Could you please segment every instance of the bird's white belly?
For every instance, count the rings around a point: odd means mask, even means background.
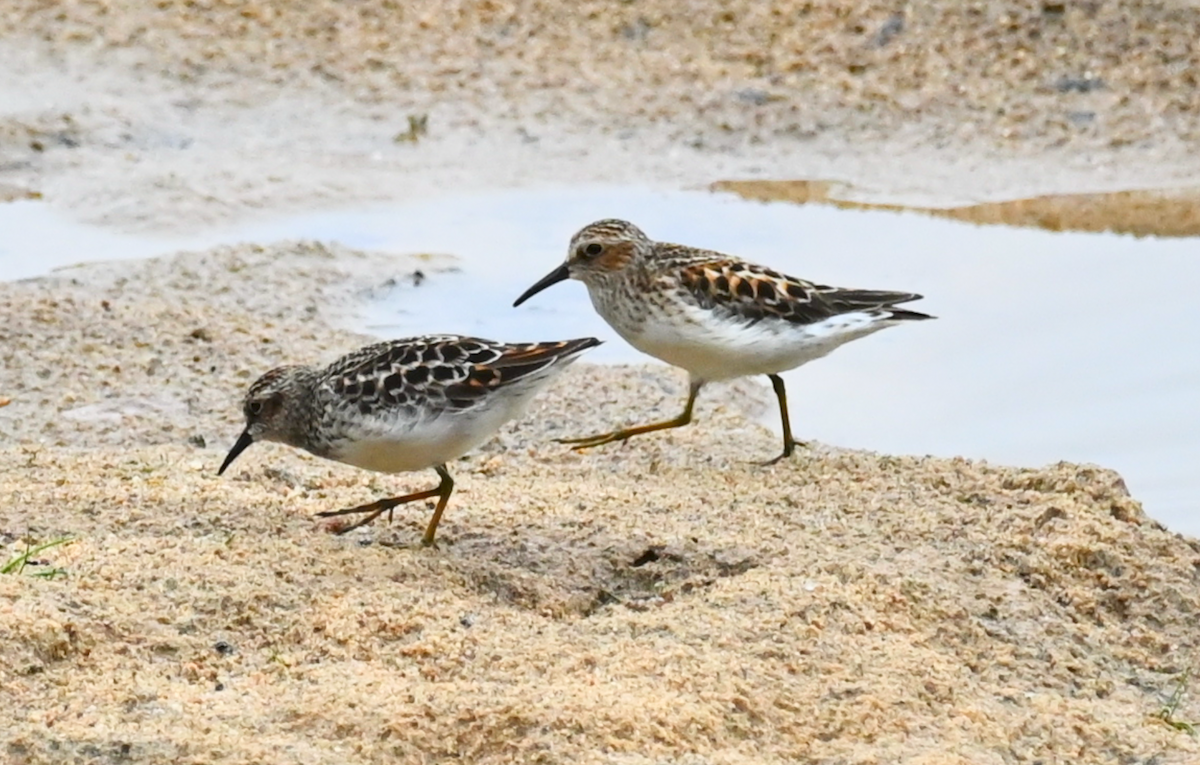
[[[725,320],[699,307],[675,316],[651,315],[638,326],[614,327],[634,347],[665,362],[688,370],[694,377],[704,380],[720,380],[749,375],[779,373],[824,356],[845,343],[872,333],[893,323],[865,313],[843,314],[812,325],[800,325],[770,318],[753,323]]]
[[[527,391],[506,391],[503,400],[491,399],[483,405],[467,411],[447,412],[436,418],[416,423],[386,420],[381,417],[362,424],[336,443],[330,457],[338,461],[368,470],[387,473],[417,471],[453,461],[486,441],[506,422],[520,415],[539,386],[529,386]]]

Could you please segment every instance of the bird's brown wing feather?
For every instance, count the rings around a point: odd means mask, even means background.
[[[932,318],[925,314],[893,307],[898,304],[920,299],[919,293],[836,288],[817,284],[783,274],[776,271],[729,258],[692,262],[678,269],[680,287],[703,307],[721,311],[748,322],[772,319],[798,324],[815,324],[837,315],[855,312],[884,313],[897,320]]]
[[[439,335],[389,341],[365,347],[337,361],[328,370],[329,392],[338,397],[352,397],[359,400],[363,415],[389,408],[435,411],[470,409],[481,403],[492,392],[542,371],[600,343],[595,338],[582,338],[555,342],[511,344],[470,337]]]

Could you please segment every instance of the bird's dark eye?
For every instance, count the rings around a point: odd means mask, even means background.
[[[589,257],[594,257],[600,254],[603,250],[602,245],[595,243],[591,243],[582,248],[582,253]]]
[[[256,416],[261,414],[264,406],[262,401],[251,401],[247,407],[248,412],[252,415]]]

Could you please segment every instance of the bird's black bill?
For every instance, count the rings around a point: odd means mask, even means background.
[[[534,295],[557,283],[565,280],[570,277],[568,266],[564,263],[541,279],[527,290],[514,302],[513,307],[517,307]]]
[[[247,448],[254,442],[249,430],[245,430],[241,435],[228,454],[218,471],[218,475],[221,475],[236,458]]]

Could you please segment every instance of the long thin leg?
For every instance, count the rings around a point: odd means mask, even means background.
[[[677,417],[671,420],[619,430],[587,437],[570,439],[555,439],[560,443],[570,444],[575,449],[583,449],[613,442],[625,440],[634,436],[656,431],[684,426],[691,422],[694,404],[698,393],[703,384],[702,380],[692,379],[689,384],[689,395],[683,412]]]
[[[427,547],[436,547],[435,538],[436,530],[454,487],[454,482],[444,465],[439,465],[434,468],[442,480],[438,487],[440,496],[433,515],[422,538],[422,544]]]
[[[433,546],[436,529],[455,485],[444,464],[434,468],[441,478],[439,485],[435,488],[399,497],[383,499],[357,507],[317,513],[317,517],[333,517],[352,514],[365,513],[367,517],[349,526],[341,529],[336,533],[344,534],[370,523],[383,514],[400,505],[435,497],[439,498],[434,514],[422,539],[422,545]]]
[[[791,428],[789,412],[787,404],[784,380],[778,374],[769,374],[770,379],[779,403],[783,434],[783,452],[773,459],[760,464],[765,466],[774,464],[792,455],[796,446],[808,446],[803,442],[798,442],[794,440]]]

